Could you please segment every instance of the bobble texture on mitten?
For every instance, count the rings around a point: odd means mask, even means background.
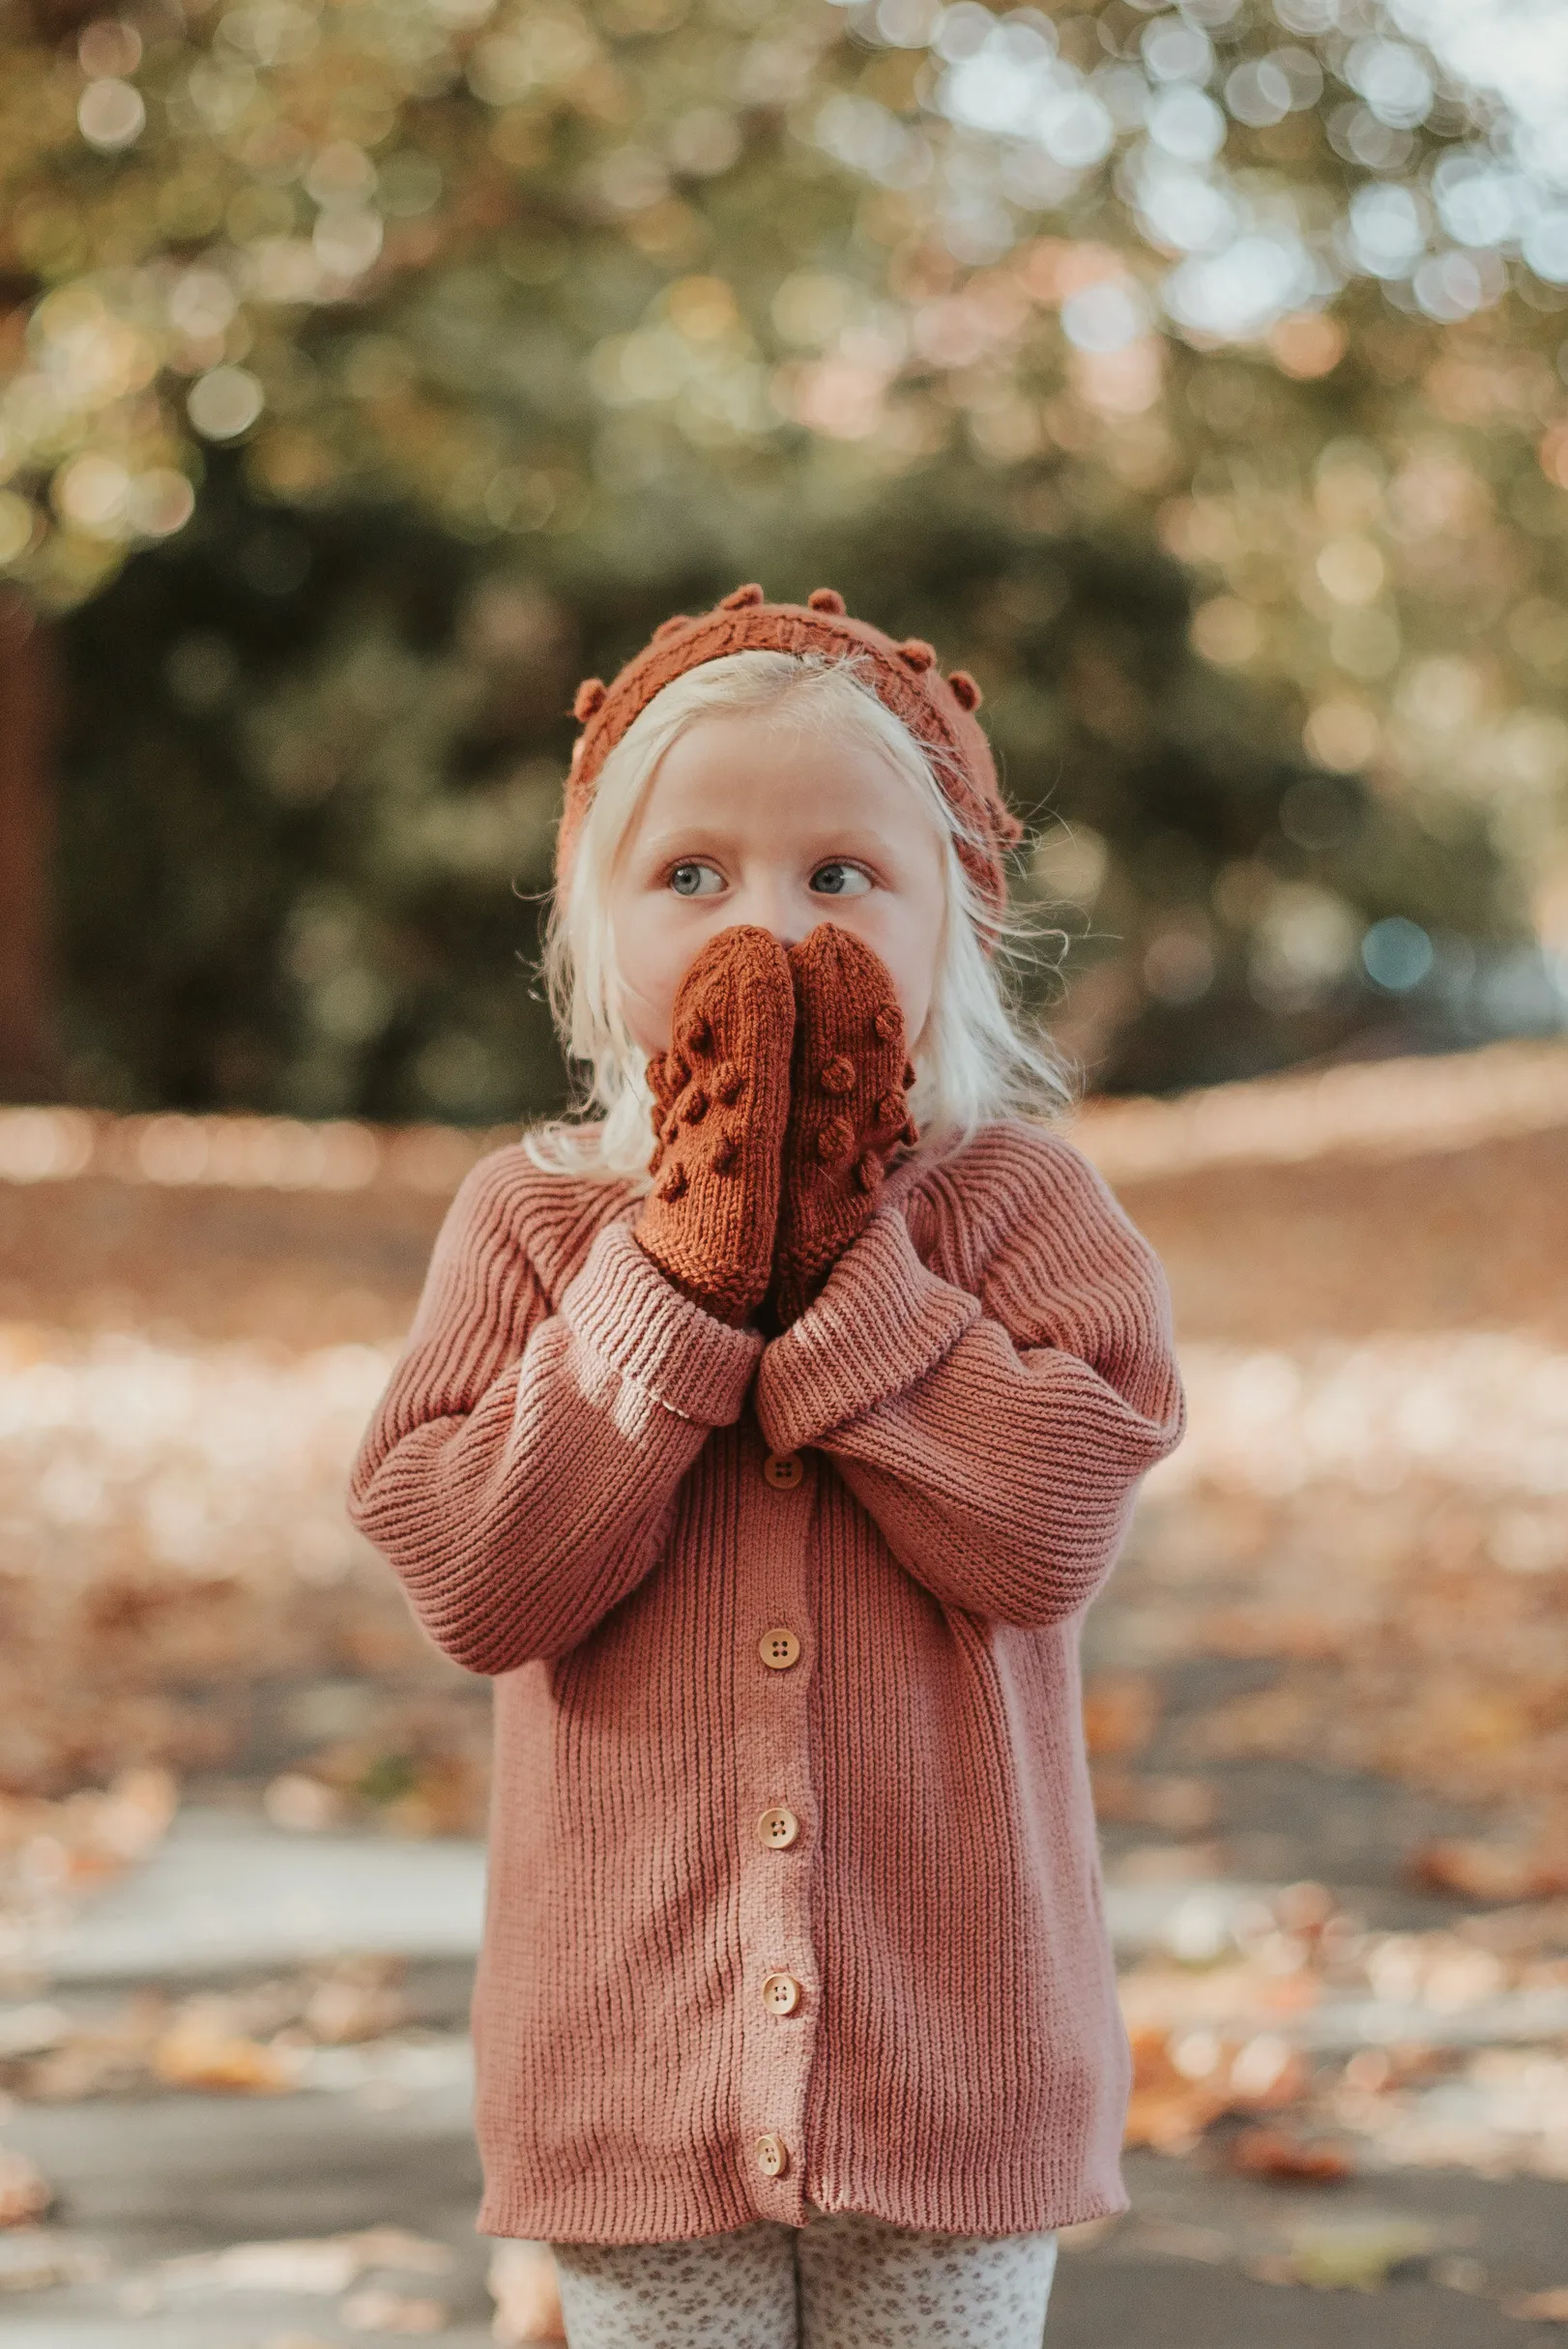
[[[655,1179],[635,1230],[642,1248],[682,1290],[720,1320],[740,1326],[756,1311],[769,1283],[780,1192],[782,1145],[789,1108],[790,1058],[796,1019],[794,986],[784,948],[762,928],[736,926],[708,941],[682,981],[673,1011],[671,1048],[649,1062],[655,1142],[650,1168]]]
[[[795,997],[796,1028],[773,1277],[768,1299],[772,1321],[781,1328],[794,1321],[814,1297],[833,1264],[862,1230],[876,1205],[887,1159],[900,1145],[912,1145],[918,1138],[907,1112],[906,1089],[915,1077],[906,1056],[905,1025],[890,974],[876,953],[842,927],[825,922],[788,953]]]

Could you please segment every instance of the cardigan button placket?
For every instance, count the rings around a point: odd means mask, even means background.
[[[740,1870],[740,1932],[744,1980],[737,2114],[747,2202],[758,2217],[801,2223],[810,2163],[805,2135],[806,2095],[822,2001],[811,1932],[809,1875],[817,1838],[801,1833],[813,1800],[809,1724],[815,1632],[811,1563],[821,1469],[812,1455],[769,1453],[751,1430],[753,1486],[745,1538],[738,1547],[736,1746],[742,1817],[748,1822]]]

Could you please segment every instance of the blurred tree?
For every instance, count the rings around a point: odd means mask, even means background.
[[[630,577],[580,567],[571,540],[521,562],[381,507],[278,512],[220,458],[191,528],[131,565],[65,624],[71,670],[61,862],[73,1089],[92,1099],[492,1120],[559,1100],[563,1081],[532,972],[577,676],[611,670],[671,608],[699,608],[731,584],[755,517],[707,503],[700,534],[669,517],[667,566]],[[1180,566],[1145,544],[1062,530],[987,472],[962,464],[895,481],[838,522],[774,516],[766,569],[776,591],[800,596],[827,578],[883,624],[937,637],[987,681],[986,711],[1010,793],[1033,827],[1019,892],[1049,926],[1028,992],[1056,1018],[1060,943],[1084,970],[1057,1024],[1103,1082],[1161,1085],[1219,1078],[1342,1048],[1397,998],[1377,994],[1355,958],[1369,923],[1412,916],[1435,937],[1518,940],[1517,892],[1476,820],[1444,842],[1356,778],[1317,774],[1276,709],[1246,683],[1211,678],[1187,642],[1189,596]]]
[[[23,597],[13,589],[0,592],[0,1100],[33,1099],[55,1089],[61,1075],[53,1015],[53,950],[47,880],[53,809],[51,788],[53,701],[50,646]]]
[[[1021,798],[1050,782],[1080,829],[1042,848],[1040,886],[1094,901],[1104,952],[1068,1006],[1113,1081],[1156,1081],[1332,1046],[1378,1006],[1423,1003],[1442,1033],[1561,1016],[1523,900],[1556,945],[1568,642],[1562,572],[1568,422],[1560,369],[1568,221],[1551,102],[1560,36],[1509,43],[1524,0],[1498,0],[1489,45],[1445,0],[1108,0],[1071,15],[919,0],[239,0],[222,10],[143,0],[121,14],[13,30],[0,103],[13,309],[0,555],[45,603],[77,604],[141,544],[169,550],[135,564],[201,599],[201,517],[235,448],[250,503],[277,506],[273,545],[341,542],[331,509],[423,509],[454,545],[434,577],[517,571],[589,667],[604,667],[664,609],[761,569],[775,593],[836,562],[847,593],[981,670]],[[259,659],[202,755],[223,829],[288,802],[276,744],[346,725],[358,838],[455,910],[441,778],[476,728],[504,792],[494,668],[456,636],[412,640],[370,603],[380,526],[363,522],[363,588],[306,594],[294,635]],[[338,1044],[274,1046],[296,1096],[439,1101],[441,1016],[399,1033],[296,942],[288,967],[337,1002]],[[322,847],[338,781],[262,825],[291,907]],[[170,961],[170,988],[221,962],[225,918],[212,907]],[[566,738],[541,715],[521,728],[529,807]],[[126,1046],[115,1062],[131,1086],[218,1086]],[[397,672],[419,726],[352,725],[395,706]]]
[[[534,939],[533,915],[510,895],[512,878],[542,877],[560,766],[517,766],[516,743],[541,725],[558,740],[568,677],[552,649],[559,616],[537,594],[476,578],[472,551],[426,522],[376,509],[286,520],[249,497],[228,464],[189,530],[159,556],[138,559],[67,624],[72,719],[64,765],[61,872],[74,1089],[100,1101],[488,1117],[554,1095],[560,1071],[517,952]]]

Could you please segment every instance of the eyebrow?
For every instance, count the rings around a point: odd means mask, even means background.
[[[690,826],[670,826],[657,833],[645,835],[639,843],[639,853],[653,856],[667,855],[676,849],[692,850],[726,845],[728,836],[708,825],[694,824]]]

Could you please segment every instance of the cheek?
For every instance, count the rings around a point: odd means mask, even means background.
[[[927,868],[911,874],[906,885],[885,903],[886,938],[882,950],[895,982],[912,1049],[919,1037],[927,1020],[936,979],[945,910],[945,875],[934,855]]]
[[[684,961],[690,957],[671,934],[673,925],[658,916],[665,911],[660,901],[639,894],[617,908],[614,921],[616,964],[620,982],[620,1011],[636,1043],[647,1054],[667,1049],[671,1009]]]
[[[890,909],[880,937],[868,940],[881,954],[892,976],[912,1046],[924,1027],[934,987],[941,932],[941,914],[921,905],[902,904]]]

